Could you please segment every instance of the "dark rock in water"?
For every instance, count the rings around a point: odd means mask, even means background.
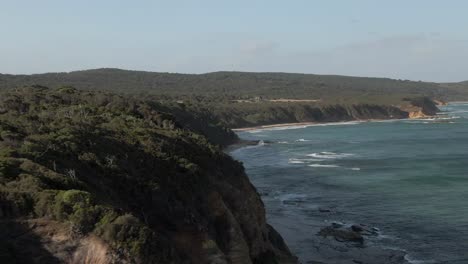
[[[366,264],[409,264],[404,257],[406,253],[402,251],[372,247],[352,247],[335,241],[338,245],[332,244],[322,244],[317,250],[317,259],[306,263],[310,263],[345,264],[359,263]]]
[[[338,222],[334,222],[329,226],[322,228],[318,233],[316,244],[319,245],[311,249],[314,253],[315,259],[306,263],[323,263],[346,264],[350,264],[354,263],[359,264],[410,264],[405,258],[406,252],[402,250],[397,250],[382,248],[378,247],[372,243],[363,244],[367,238],[378,234],[378,228],[373,228],[364,224],[356,224],[350,225]],[[334,239],[324,239],[330,237]]]
[[[344,226],[344,224],[343,223],[335,222],[334,222],[330,225],[334,228],[340,228]]]
[[[358,225],[353,225],[352,224],[351,229],[356,232],[360,232],[364,231],[364,228],[362,226]]]
[[[319,212],[326,213],[333,211],[329,208],[324,207],[320,207],[318,208]]]
[[[359,233],[351,230],[334,228],[332,227],[326,227],[321,230],[318,234],[324,237],[328,237],[329,236],[334,237],[337,241],[342,242],[355,242],[364,243],[364,237]]]
[[[251,146],[258,145],[260,142],[260,140],[244,140],[240,141],[240,143],[246,146]]]

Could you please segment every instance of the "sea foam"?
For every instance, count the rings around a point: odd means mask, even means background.
[[[246,131],[244,132],[251,133],[259,133],[263,131],[279,131],[283,130],[300,129],[309,127],[322,126],[329,126],[350,125],[356,125],[361,124],[368,121],[346,121],[342,122],[336,122],[320,123],[316,123],[301,125],[289,125],[274,127],[268,127],[260,128]]]
[[[404,257],[404,259],[408,262],[412,264],[433,264],[438,263],[433,260],[420,260],[412,258],[409,254],[406,254]]]
[[[288,163],[293,164],[301,164],[313,162],[319,162],[324,161],[323,159],[307,158],[290,158],[288,161]]]
[[[292,203],[303,202],[306,200],[307,196],[306,194],[290,193],[289,194],[285,194],[281,195],[278,197],[281,202],[284,203]]]
[[[340,167],[339,165],[329,164],[312,164],[308,165],[309,167],[324,168],[335,168]]]
[[[354,154],[348,153],[344,153],[326,152],[327,151],[323,152],[309,154],[306,156],[322,159],[339,159],[351,156],[355,155]]]
[[[304,161],[300,160],[293,159],[289,159],[288,163],[293,164],[301,164],[306,163]]]

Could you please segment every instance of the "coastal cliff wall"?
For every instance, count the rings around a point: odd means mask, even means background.
[[[439,110],[437,106],[438,105],[443,105],[444,103],[445,102],[433,100],[429,98],[425,97],[423,97],[419,98],[405,99],[405,101],[409,102],[409,104],[402,106],[401,109],[408,113],[408,117],[411,118],[421,118],[430,117],[436,115]]]
[[[387,119],[401,119],[409,117],[409,113],[395,106],[370,105],[366,104],[352,105],[332,105],[319,107],[301,104],[291,104],[286,106],[282,105],[263,107],[245,107],[239,106],[233,107],[228,110],[215,110],[214,113],[218,118],[223,121],[224,125],[231,128],[238,128],[285,123],[312,122],[324,123],[325,122],[334,122],[358,120]]]
[[[256,190],[247,177],[241,164],[225,154],[204,137],[183,127],[181,123],[169,115],[159,112],[147,104],[111,94],[82,92],[71,89],[22,89],[0,95],[0,263],[236,263],[240,264],[297,263],[297,259],[292,255],[280,235],[266,222],[264,206]]]
[[[233,104],[213,109],[212,112],[224,125],[230,128],[241,128],[286,123],[313,122],[321,123],[360,120],[373,120],[400,119],[422,117],[433,116],[439,111],[435,102],[428,98],[418,98],[408,99],[401,105],[356,104],[351,105],[341,104],[318,106],[313,104],[299,103],[285,103],[281,104],[269,103],[245,103]]]

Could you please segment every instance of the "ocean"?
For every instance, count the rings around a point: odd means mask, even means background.
[[[303,263],[314,263],[320,261],[327,263],[353,263],[351,258],[356,258],[356,252],[347,254],[350,245],[335,248],[329,243],[329,239],[317,235],[320,229],[336,222],[347,224],[362,224],[379,230],[378,235],[366,237],[364,245],[358,247],[357,252],[365,252],[363,248],[405,251],[405,261],[412,263],[468,263],[468,103],[454,103],[440,108],[442,112],[435,118],[424,119],[334,123],[239,132],[241,138],[249,140],[261,140],[260,144],[234,150],[230,154],[236,159],[243,162],[247,173],[261,195],[266,207],[268,220],[281,234],[293,253],[297,255]]]

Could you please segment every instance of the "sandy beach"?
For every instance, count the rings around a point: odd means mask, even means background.
[[[232,131],[237,132],[247,131],[263,129],[274,128],[280,127],[299,126],[309,125],[320,124],[317,122],[299,122],[297,123],[282,123],[278,124],[266,125],[250,127],[240,128],[232,129]]]

